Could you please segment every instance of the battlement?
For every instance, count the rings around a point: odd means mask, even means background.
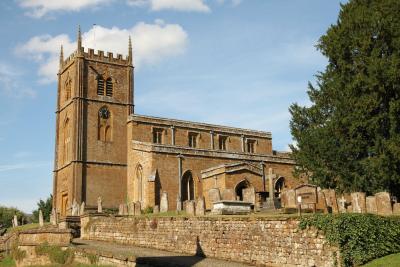
[[[129,56],[125,56],[125,57],[121,54],[117,54],[114,57],[114,53],[110,52],[106,52],[102,50],[95,50],[91,48],[85,49],[82,46],[82,53],[78,53],[78,50],[76,50],[64,60],[63,59],[60,63],[60,69],[63,69],[63,67],[69,65],[69,63],[73,61],[78,55],[78,54],[82,55],[85,59],[90,60],[101,61],[107,63],[112,63],[116,64],[127,65],[131,64],[129,58]]]

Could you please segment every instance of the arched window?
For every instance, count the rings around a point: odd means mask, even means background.
[[[194,200],[194,180],[191,172],[190,171],[186,171],[184,175],[182,177],[182,185],[181,183],[182,189],[182,197],[181,195],[182,201],[189,200]]]
[[[98,140],[105,142],[111,142],[112,140],[112,121],[111,114],[107,107],[103,106],[105,107],[100,108],[98,114]]]
[[[113,93],[113,83],[111,78],[108,78],[106,81],[106,96],[112,97]]]
[[[69,160],[70,140],[70,126],[69,119],[67,118],[64,123],[63,132],[64,139],[63,146],[63,163],[65,163]]]
[[[141,165],[138,165],[136,171],[136,190],[136,197],[137,201],[143,202],[143,193],[144,189],[143,176],[143,170]]]
[[[285,185],[285,181],[284,177],[280,177],[276,180],[275,185],[275,197],[280,198],[281,196],[282,191]]]
[[[104,80],[102,76],[100,75],[98,75],[97,78],[97,94],[100,95],[104,95]]]
[[[65,100],[66,100],[70,99],[71,95],[71,83],[72,83],[70,78],[68,78],[65,83]]]

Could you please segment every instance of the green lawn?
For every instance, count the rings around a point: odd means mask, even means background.
[[[399,267],[400,265],[400,253],[396,253],[398,254],[393,254],[377,259],[370,262],[365,265],[362,266],[365,267]]]
[[[15,263],[13,259],[11,257],[7,256],[2,260],[0,260],[0,267],[15,267]],[[0,257],[1,259],[1,254]]]
[[[113,266],[99,265],[92,265],[84,264],[72,263],[74,264],[66,265],[60,265],[56,264],[37,266],[30,266],[33,267],[54,267],[58,266],[67,267],[111,267]],[[3,260],[0,261],[0,267],[15,267],[15,261],[10,257],[6,256]]]

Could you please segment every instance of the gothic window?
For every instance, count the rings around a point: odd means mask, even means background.
[[[138,165],[136,171],[136,196],[137,201],[143,202],[143,193],[144,189],[143,178],[143,170],[141,165]]]
[[[106,81],[106,96],[112,97],[113,93],[113,85],[111,77],[110,79],[109,77]]]
[[[247,143],[246,145],[248,154],[249,153],[255,153],[255,140],[249,139],[247,139]]]
[[[158,144],[162,144],[162,139],[163,129],[157,128],[153,128],[153,143]]]
[[[97,78],[97,94],[100,95],[104,95],[104,80],[102,76],[100,75],[98,75]]]
[[[190,132],[189,131],[188,138],[188,143],[189,147],[196,148],[197,146],[197,141],[198,133]]]
[[[103,106],[105,107],[100,108],[99,112],[98,113],[98,140],[105,142],[111,142],[112,140],[112,125],[111,114],[107,107]]]
[[[219,150],[226,150],[227,136],[219,135]]]
[[[71,83],[72,83],[70,78],[68,78],[65,83],[65,100],[66,100],[70,99],[71,95]]]
[[[181,183],[182,189],[182,201],[189,200],[194,200],[194,180],[191,172],[190,171],[186,171],[182,178],[182,185]]]

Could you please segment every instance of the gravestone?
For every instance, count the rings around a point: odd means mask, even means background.
[[[348,213],[352,213],[353,211],[353,206],[352,205],[348,205],[346,209],[347,214]]]
[[[327,203],[325,196],[321,189],[318,186],[317,191],[317,198],[316,209],[321,210],[322,210],[326,213],[328,212]]]
[[[160,211],[160,209],[158,205],[155,205],[153,208],[153,214],[158,214]]]
[[[322,191],[324,194],[327,205],[331,210],[331,212],[335,214],[338,213],[338,206],[337,201],[336,194],[335,190],[331,189],[323,189]]]
[[[118,211],[118,215],[124,215],[123,212],[124,212],[123,208],[124,210],[124,204],[120,204],[119,207]]]
[[[352,212],[357,213],[365,213],[366,211],[366,194],[363,192],[354,192],[352,193],[351,193],[352,211]]]
[[[287,203],[286,204],[285,208],[296,208],[296,194],[294,189],[290,189],[290,190],[285,191],[285,195]]]
[[[246,188],[242,190],[243,201],[245,202],[249,202],[253,204],[255,204],[255,191],[254,187],[249,187],[251,188]]]
[[[196,203],[195,212],[196,216],[204,216],[205,214],[205,202],[204,197],[199,197]]]
[[[128,204],[123,204],[123,211],[122,215],[124,215],[125,216],[129,214],[128,209]]]
[[[220,192],[218,188],[211,188],[213,189],[209,189],[208,194],[209,198],[211,203],[216,202],[221,200],[221,197]]]
[[[43,214],[42,210],[39,209],[39,226],[42,227],[44,226]]]
[[[13,223],[14,227],[18,227],[19,225],[19,224],[18,220],[17,215],[14,215],[13,219]]]
[[[392,215],[392,209],[390,196],[388,192],[380,192],[375,194],[377,207],[377,213],[380,215]]]
[[[79,206],[77,202],[76,203],[76,199],[74,199],[72,204],[71,207],[71,215],[74,216],[78,216],[79,214],[78,215],[79,211]]]
[[[132,203],[129,203],[127,207],[128,215],[132,216],[135,215],[135,202],[130,202]]]
[[[296,206],[300,205],[303,208],[310,208],[314,210],[315,210],[318,200],[317,187],[313,185],[307,184],[302,184],[295,188],[295,194]]]
[[[82,215],[80,216],[84,215],[85,209],[85,202],[84,201],[81,203],[79,215]]]
[[[168,210],[168,194],[167,192],[163,192],[161,195],[160,206],[160,211],[161,213],[169,211]]]
[[[102,203],[102,198],[99,196],[97,200],[97,211],[98,213],[102,213],[103,212]]]
[[[396,215],[400,215],[400,203],[394,203],[393,208],[393,214]]]
[[[183,207],[184,209],[184,204],[182,203],[181,198],[178,194],[177,196],[176,203],[176,211],[182,211]]]
[[[134,215],[137,216],[141,215],[141,203],[142,202],[138,201],[134,203]]]
[[[51,218],[50,216],[51,220],[51,224],[55,226],[56,225],[58,224],[58,216],[57,212],[55,208],[52,209]]]
[[[374,196],[369,196],[367,197],[366,198],[366,212],[369,213],[373,214],[377,214],[377,210],[376,197]]]
[[[222,200],[235,200],[235,193],[233,189],[223,189],[222,192]]]
[[[185,208],[186,214],[191,216],[195,215],[195,201],[193,200],[187,200],[189,201],[184,201],[186,202],[185,204]]]
[[[342,195],[340,199],[337,200],[338,205],[338,209],[340,213],[345,213],[347,212],[346,207],[346,202],[347,204],[345,197]]]

